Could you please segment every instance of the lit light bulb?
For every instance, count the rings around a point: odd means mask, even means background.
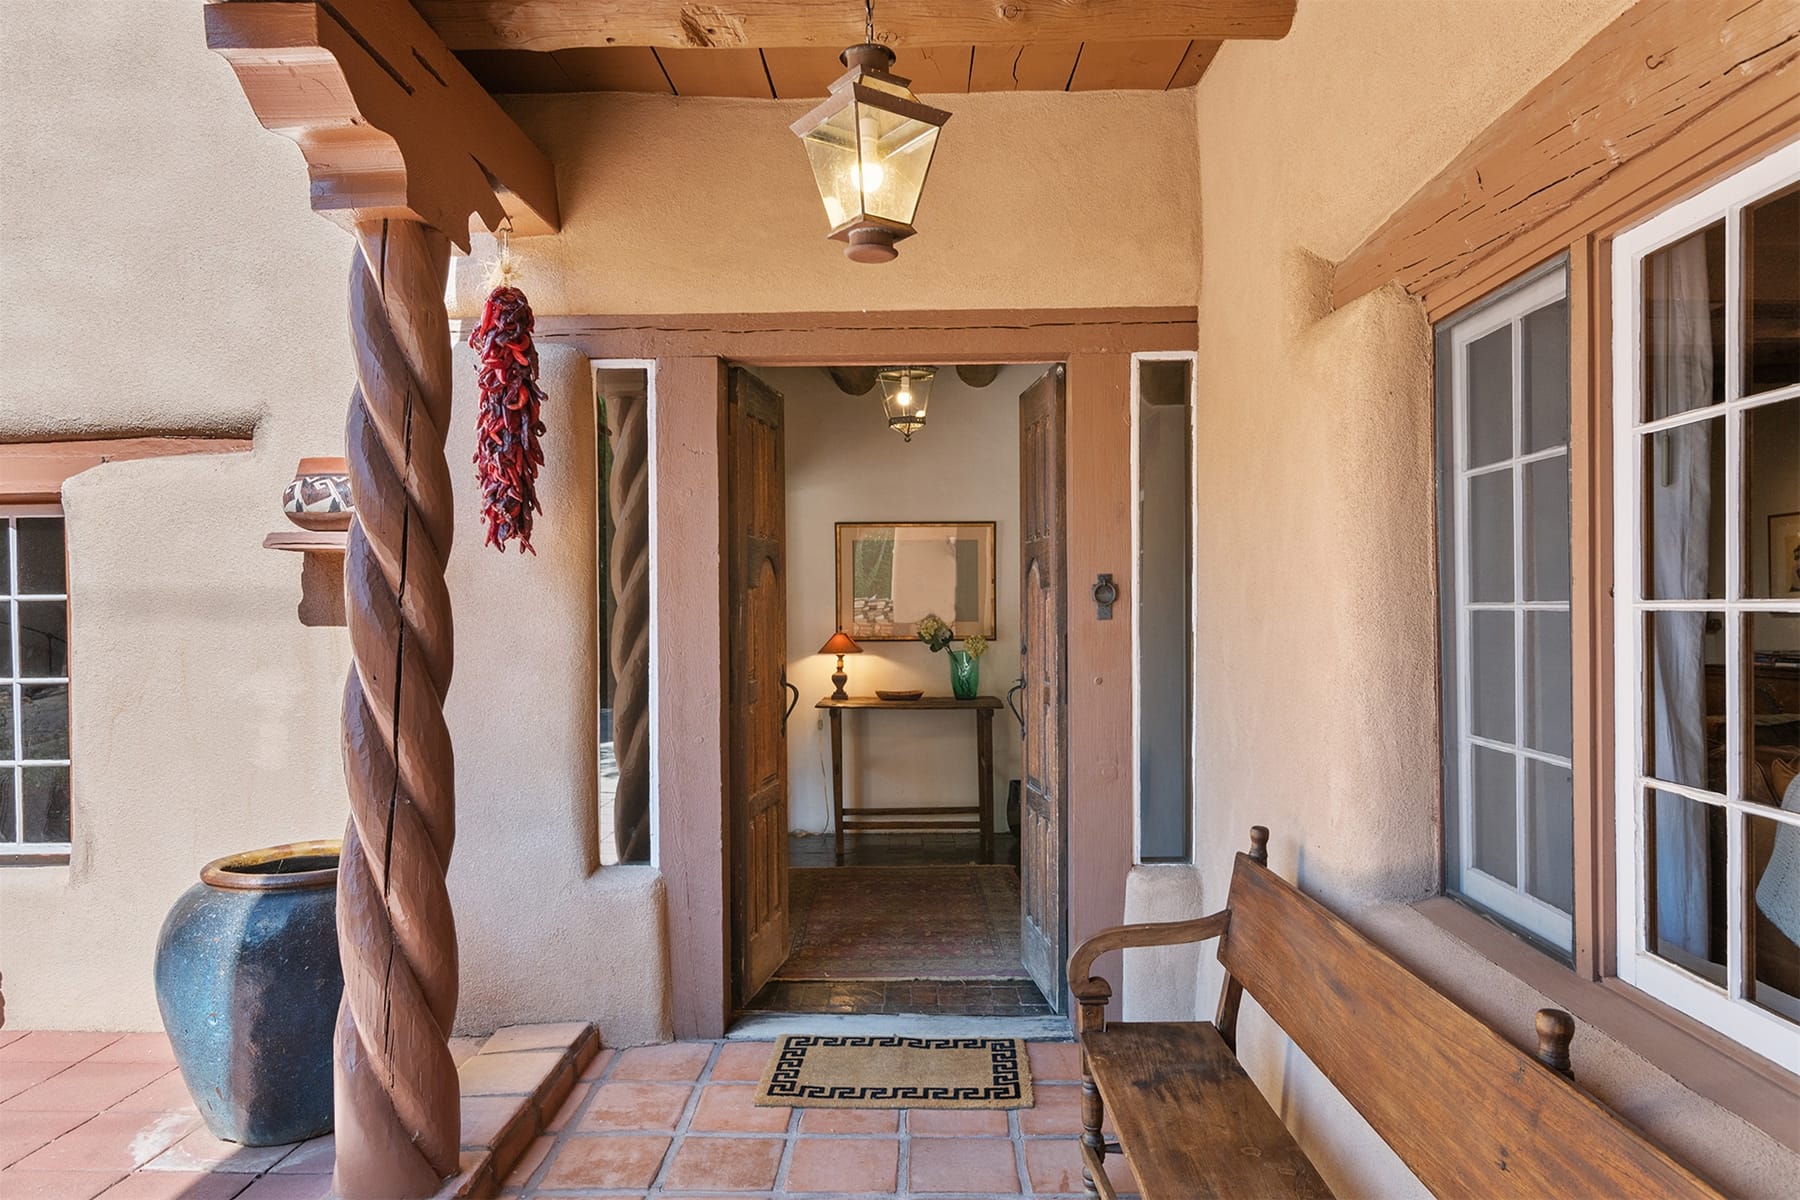
[[[851,167],[852,182],[858,190],[864,193],[874,192],[881,188],[885,174],[883,166],[878,162],[869,162],[866,166],[859,164]]]
[[[903,408],[909,408],[912,402],[912,397],[910,391],[902,390],[896,395],[896,402]]]

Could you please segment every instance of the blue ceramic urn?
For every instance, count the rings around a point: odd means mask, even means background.
[[[336,878],[341,842],[317,841],[284,845],[214,860],[202,869],[201,880],[176,902],[162,926],[155,961],[156,991],[162,1019],[188,1091],[215,1137],[249,1146],[288,1144],[331,1131],[333,1120],[333,1034],[343,986],[335,923]]]

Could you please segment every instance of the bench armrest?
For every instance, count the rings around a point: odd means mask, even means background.
[[[1107,981],[1092,977],[1092,967],[1098,956],[1113,950],[1185,944],[1207,940],[1223,935],[1227,929],[1230,914],[1228,909],[1199,918],[1175,922],[1140,923],[1109,928],[1090,937],[1078,946],[1069,961],[1068,978],[1071,990],[1078,1000],[1103,1003],[1110,998],[1111,988]]]

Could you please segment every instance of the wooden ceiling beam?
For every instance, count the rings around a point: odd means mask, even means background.
[[[229,0],[204,7],[207,44],[230,63],[262,125],[299,143],[308,165],[313,209],[346,226],[383,217],[423,221],[467,251],[472,217],[492,231],[510,216],[515,234],[549,233],[561,228],[553,165],[491,97],[410,5],[389,0],[330,0],[330,4],[279,0]]]
[[[599,46],[822,48],[836,50],[863,39],[865,31],[861,7],[838,0],[737,0],[730,6],[650,0],[415,0],[418,10],[453,50],[531,49],[545,51]],[[1297,0],[1010,0],[1006,3],[972,4],[964,0],[883,0],[876,12],[877,39],[892,46],[1007,45],[1032,42],[1077,43],[1087,40],[1277,39],[1289,32]]]

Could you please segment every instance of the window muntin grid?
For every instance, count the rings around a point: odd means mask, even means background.
[[[1800,619],[1800,600],[1752,596],[1748,556],[1763,553],[1760,530],[1746,528],[1745,423],[1757,412],[1800,398],[1800,383],[1757,389],[1745,386],[1745,211],[1800,183],[1800,146],[1789,145],[1621,235],[1613,242],[1613,395],[1615,465],[1616,813],[1618,976],[1792,1070],[1800,1070],[1800,997],[1784,997],[1756,978],[1749,932],[1758,881],[1748,878],[1748,822],[1766,823],[1800,837],[1800,813],[1752,800],[1746,795],[1746,740],[1750,735],[1752,669],[1748,634],[1755,620]],[[1723,349],[1712,368],[1724,380],[1720,396],[1658,416],[1652,409],[1646,351],[1646,264],[1651,257],[1717,227],[1724,234]],[[1709,572],[1707,595],[1663,598],[1649,568],[1653,505],[1648,488],[1667,472],[1666,436],[1706,430],[1723,441],[1723,494],[1710,501],[1723,512],[1722,587],[1713,587]],[[1658,701],[1655,632],[1660,614],[1686,614],[1703,628],[1714,620],[1718,633],[1705,632],[1699,649],[1702,671],[1707,663],[1704,637],[1724,642],[1723,780],[1658,777],[1652,723]],[[1665,853],[1656,835],[1659,793],[1671,802],[1692,803],[1709,827],[1704,852],[1709,873],[1712,823],[1724,824],[1723,954],[1688,950],[1659,937],[1658,899],[1648,880]],[[1712,889],[1707,887],[1706,920],[1711,923]]]
[[[1573,889],[1573,857],[1570,663],[1566,649],[1551,674],[1531,658],[1535,631],[1539,648],[1561,628],[1565,647],[1571,614],[1567,533],[1547,539],[1531,518],[1532,491],[1548,481],[1566,519],[1569,501],[1568,343],[1534,348],[1527,329],[1542,319],[1567,323],[1567,272],[1560,267],[1532,278],[1449,325],[1443,343],[1449,357],[1448,438],[1440,463],[1441,485],[1447,493],[1450,643],[1447,785],[1453,805],[1452,890],[1566,953],[1573,943],[1572,894],[1563,908],[1540,894]],[[1534,427],[1530,383],[1547,375],[1564,388],[1564,410],[1552,429]],[[1504,361],[1505,394],[1493,390],[1493,367]],[[1550,682],[1549,703],[1533,704],[1535,686]],[[1500,809],[1480,802],[1498,788]],[[1543,580],[1546,564],[1559,568],[1561,577]],[[1486,553],[1502,535],[1506,546],[1498,555]],[[1486,357],[1489,371],[1477,370],[1475,358]]]
[[[0,700],[4,700],[6,728],[0,743],[0,855],[11,857],[66,856],[71,848],[67,836],[52,839],[41,836],[67,824],[70,759],[66,752],[68,737],[68,609],[63,522],[58,508],[0,507],[0,533],[5,539],[4,571],[0,571],[0,603],[6,616],[4,653],[0,655]],[[37,648],[27,645],[36,635],[21,617],[50,604],[61,607],[61,648],[54,631],[40,631],[45,644]],[[28,808],[28,797],[37,787],[46,787],[53,798],[60,774],[60,804],[51,804],[42,822]],[[61,714],[52,708],[34,714],[33,736],[27,746],[27,708],[53,702],[60,687]],[[62,755],[40,753],[46,741],[61,741]],[[61,671],[44,669],[44,661],[60,654]],[[62,583],[53,590],[43,587],[43,580],[51,574]]]

